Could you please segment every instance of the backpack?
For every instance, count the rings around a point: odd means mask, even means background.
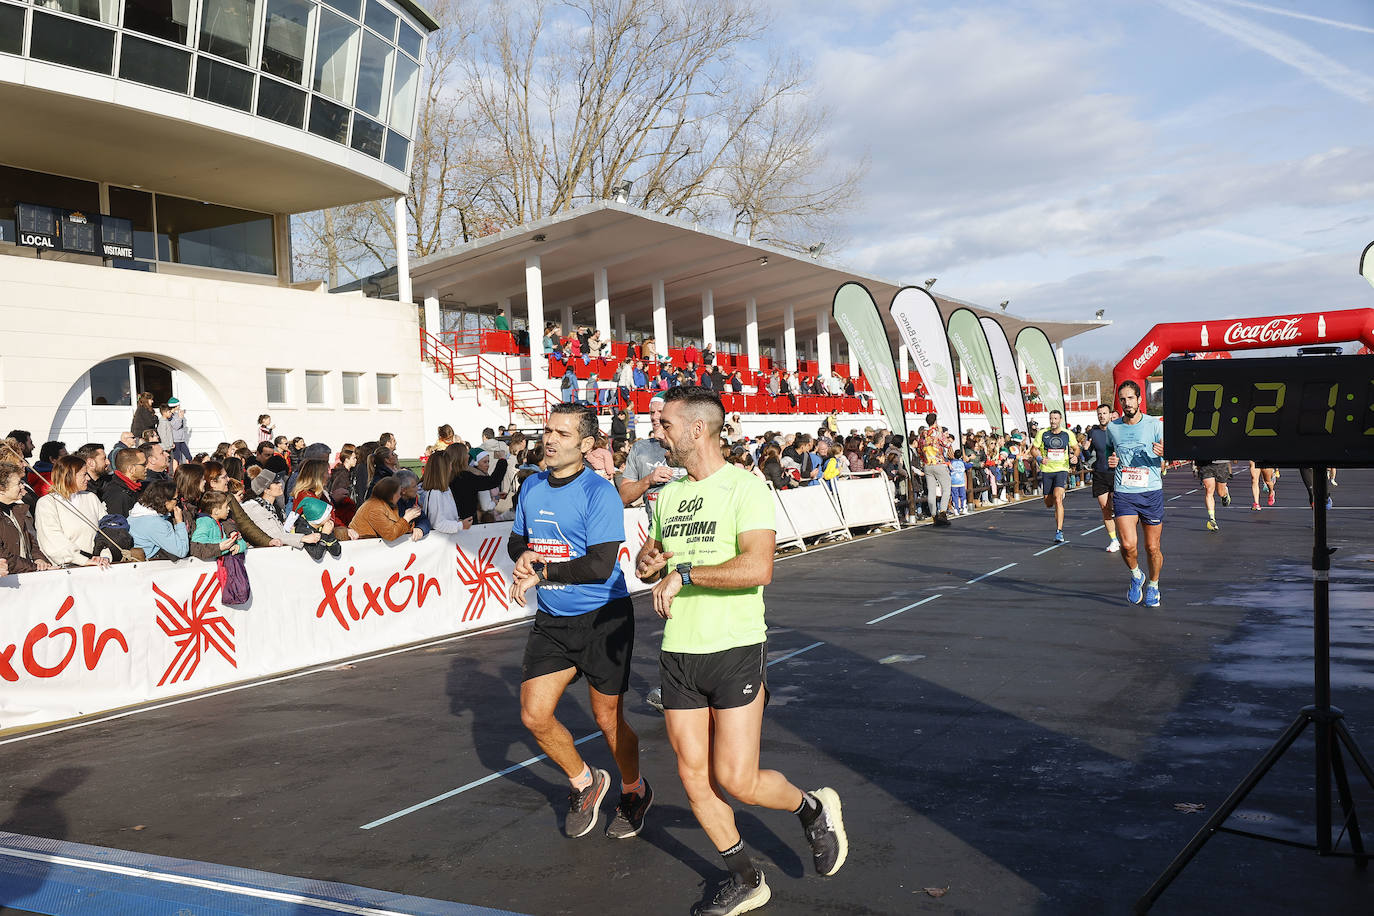
[[[229,605],[240,605],[248,603],[251,599],[251,588],[244,559],[241,554],[230,554],[217,559],[217,577],[220,581],[222,602]]]

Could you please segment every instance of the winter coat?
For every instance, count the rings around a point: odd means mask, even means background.
[[[463,528],[452,491],[446,488],[439,490],[420,490],[419,495],[432,530],[447,533],[455,533]]]
[[[135,437],[141,437],[146,430],[159,428],[159,416],[150,408],[140,406],[133,412],[130,431]]]
[[[270,507],[260,498],[254,498],[242,503],[242,507],[249,520],[269,539],[279,539],[284,545],[300,549],[303,545],[300,535],[285,529],[284,519],[278,516],[274,507]]]
[[[39,545],[33,520],[26,505],[21,501],[11,505],[0,504],[0,558],[7,561],[10,574],[24,573],[36,571],[36,560],[49,561]]]
[[[101,517],[106,514],[104,506],[95,495],[87,492],[76,493],[70,500],[53,491],[38,501],[34,517],[34,525],[41,550],[54,565],[85,565],[89,554],[95,553],[96,527]],[[89,521],[89,525],[82,521],[82,517]]]
[[[253,547],[268,547],[272,538],[263,531],[249,516],[246,511],[237,499],[232,499],[230,505],[231,513],[230,517],[234,530],[238,530],[242,537],[240,543]],[[227,522],[225,528],[229,530]]]
[[[402,518],[394,506],[377,498],[370,498],[359,507],[349,527],[362,538],[379,538],[389,541],[411,534],[413,526]]]
[[[501,486],[507,470],[507,460],[503,458],[497,461],[496,466],[489,475],[480,475],[470,469],[459,474],[450,485],[460,518],[466,519],[475,517],[478,507],[478,492]]]
[[[136,504],[128,517],[130,531],[136,548],[143,549],[146,559],[182,559],[190,554],[189,536],[185,522],[173,524],[169,518],[141,504]]]
[[[243,553],[246,547],[241,538],[233,547],[226,551],[222,551],[219,546],[220,542],[228,538],[233,530],[231,519],[225,519],[222,524],[208,515],[199,515],[190,537],[190,555],[203,560],[215,560],[227,554]]]
[[[296,534],[302,538],[302,547],[314,561],[321,561],[326,552],[337,559],[341,554],[341,548],[339,539],[333,532],[325,534],[312,526],[303,516],[297,515],[294,520],[292,530]],[[317,542],[311,543],[304,542],[304,537],[312,533],[320,533],[320,538]]]

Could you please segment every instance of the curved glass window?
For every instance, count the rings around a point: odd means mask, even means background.
[[[202,99],[246,111],[252,111],[254,80],[253,73],[201,55],[196,64],[195,96]]]
[[[190,0],[125,0],[123,27],[130,30],[179,44],[186,44],[190,19]]]
[[[157,199],[157,223],[159,260],[189,265],[271,274],[276,273],[273,220],[270,215],[158,194]]]
[[[43,8],[59,11],[108,24],[116,24],[118,12],[118,0],[43,0],[40,4]]]
[[[92,24],[35,11],[31,27],[29,55],[34,59],[70,66],[107,75],[112,72],[115,32]]]
[[[375,118],[384,118],[390,99],[390,81],[391,61],[396,52],[390,43],[370,32],[363,32],[362,48],[355,107],[362,112]]]
[[[349,120],[349,110],[343,106],[330,102],[319,96],[314,96],[311,101],[309,123],[310,132],[342,144],[347,141]]]
[[[24,8],[7,4],[0,4],[0,52],[14,54],[22,54],[23,39],[25,23],[25,12]]]
[[[183,94],[188,90],[191,56],[190,52],[126,34],[121,41],[120,64],[120,78]]]
[[[353,100],[354,78],[357,64],[359,27],[333,12],[321,9],[319,20],[319,33],[317,38],[313,88],[337,101],[349,103]]]
[[[412,133],[418,87],[419,65],[402,55],[395,55],[395,70],[389,126],[408,136]]]
[[[403,22],[399,29],[398,46],[412,57],[418,59],[420,55],[423,41],[423,36],[413,28]]]
[[[291,87],[267,78],[260,78],[259,83],[257,112],[259,116],[298,128],[303,127],[307,95],[303,90]]]
[[[378,159],[382,159],[383,143],[385,130],[383,126],[356,113],[353,119],[353,127],[351,143],[352,148]]]
[[[356,19],[360,19],[360,0],[323,0],[327,5]]]
[[[409,145],[409,141],[404,137],[394,131],[389,131],[387,136],[384,160],[390,166],[400,171],[405,171]]]
[[[395,13],[388,9],[376,0],[368,0],[365,15],[365,24],[386,39],[394,41],[398,18]]]
[[[316,6],[306,0],[268,0],[261,67],[262,71],[300,85],[304,82],[306,58],[311,22]]]
[[[250,64],[256,12],[256,0],[204,0],[200,26],[199,49],[239,64]]]

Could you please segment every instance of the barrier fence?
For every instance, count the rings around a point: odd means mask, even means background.
[[[515,621],[533,614],[508,598],[513,564],[506,553],[510,523],[477,526],[456,534],[433,533],[421,540],[344,542],[341,556],[315,563],[295,549],[251,550],[244,557],[253,593],[248,603],[232,607],[222,602],[216,565],[196,560],[123,564],[104,569],[89,567],[0,578],[0,729],[37,725],[175,697]],[[874,501],[885,499],[891,523],[896,523],[884,477],[837,481],[836,494],[823,485],[777,493],[780,543],[820,534],[849,534],[849,526],[876,524],[883,511]],[[649,587],[634,576],[633,562],[648,535],[648,519],[642,507],[625,509],[626,540],[618,555],[632,593]]]

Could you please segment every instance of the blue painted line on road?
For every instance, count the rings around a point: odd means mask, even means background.
[[[547,754],[540,754],[441,794],[361,826],[362,830],[370,830],[449,799],[547,759]],[[823,642],[817,642],[767,662],[767,668],[823,645]],[[580,745],[602,735],[603,731],[599,730],[575,740],[573,745]]]
[[[941,597],[941,594],[936,594],[904,607],[890,612],[872,620],[868,621],[866,625],[872,625],[883,621],[892,617]]]
[[[968,581],[966,584],[974,584],[985,579],[1018,565],[1018,564],[1014,562],[1005,565]]]
[[[324,916],[332,913],[371,916],[517,916],[507,911],[214,864],[0,832],[0,900],[9,906],[52,916],[122,915],[137,916],[177,916],[191,912],[199,916],[233,916],[250,913],[266,916]]]

